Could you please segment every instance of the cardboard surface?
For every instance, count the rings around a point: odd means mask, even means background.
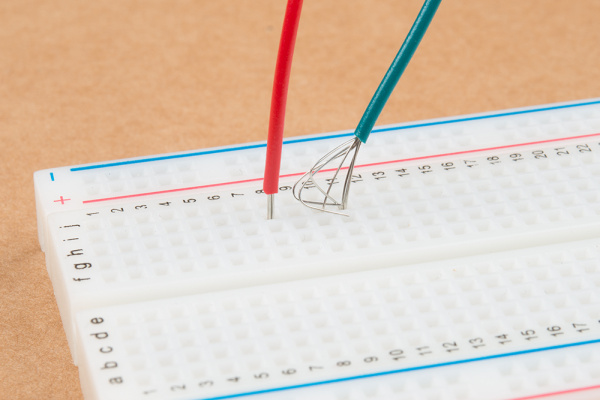
[[[72,365],[58,311],[37,239],[32,174],[39,169],[266,139],[272,78],[285,1],[253,0],[222,2],[204,0],[83,2],[70,0],[52,2],[8,0],[0,4],[0,252],[0,399],[82,399],[76,367]],[[377,124],[383,124],[600,96],[600,27],[596,21],[600,11],[600,1],[514,0],[445,1]],[[401,43],[421,5],[421,0],[351,1],[320,0],[305,2],[299,30],[289,92],[286,137],[353,128]]]

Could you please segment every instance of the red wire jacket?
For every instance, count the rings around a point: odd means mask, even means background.
[[[286,104],[289,79],[294,48],[303,0],[288,0],[280,41],[273,86],[270,115],[265,171],[263,189],[266,194],[274,194],[278,192],[281,157]]]

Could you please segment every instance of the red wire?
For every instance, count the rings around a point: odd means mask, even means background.
[[[288,0],[280,41],[273,86],[270,115],[265,169],[263,189],[266,194],[274,194],[278,192],[281,157],[286,104],[289,79],[294,48],[303,0]]]

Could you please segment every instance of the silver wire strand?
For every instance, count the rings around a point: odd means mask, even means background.
[[[269,194],[267,198],[267,219],[269,220],[273,219],[274,213],[274,194]]]
[[[295,184],[292,191],[295,198],[305,206],[312,209],[338,215],[347,216],[347,214],[333,210],[331,208],[344,210],[347,208],[350,186],[352,182],[352,174],[361,141],[356,137],[343,143],[327,153],[316,162],[309,171],[304,174]],[[341,201],[336,200],[331,194],[332,188],[341,172],[344,168],[345,161],[350,159],[345,178],[342,190]],[[326,179],[326,183],[324,187],[319,184],[315,177],[316,174],[324,170],[325,167],[339,159],[341,159],[337,165],[333,177]],[[307,200],[303,194],[305,190],[314,188],[317,189],[324,198],[318,201],[312,200]]]

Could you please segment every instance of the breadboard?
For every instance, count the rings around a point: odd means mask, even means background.
[[[350,399],[371,398],[509,399],[560,392],[565,396],[598,396],[600,373],[600,261],[598,255],[600,218],[600,100],[586,101],[377,128],[359,154],[347,217],[319,213],[301,206],[291,196],[291,186],[309,165],[352,132],[303,137],[285,142],[275,220],[265,220],[265,195],[260,191],[265,145],[261,143],[39,171],[35,175],[39,234],[72,354],[79,366],[85,398],[213,399],[242,397]]]

